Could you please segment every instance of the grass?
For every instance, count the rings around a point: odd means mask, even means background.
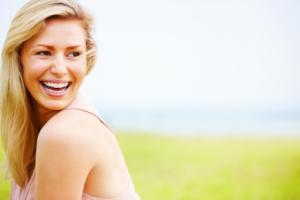
[[[6,199],[8,200],[9,198],[10,192],[9,190],[10,186],[9,181],[7,181],[4,177],[4,172],[3,174],[5,168],[3,164],[4,158],[4,154],[1,143],[0,144],[0,199],[6,200]]]
[[[125,156],[129,169],[134,181],[137,190],[143,200],[166,200],[170,199],[175,200],[300,200],[300,138],[217,138],[162,136],[147,134],[134,134],[119,134],[118,139]],[[8,193],[9,183],[0,182],[0,199],[8,199]],[[4,158],[0,150],[0,160]]]

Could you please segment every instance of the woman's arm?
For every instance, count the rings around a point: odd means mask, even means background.
[[[88,174],[93,167],[95,158],[95,152],[92,144],[90,144],[90,139],[83,134],[83,123],[75,123],[68,127],[69,122],[65,124],[59,123],[51,123],[47,127],[43,128],[38,138],[36,156],[36,184],[35,188],[36,190],[36,199],[43,200],[45,199],[50,200],[64,200],[68,199],[77,200],[81,200],[85,181]]]
[[[85,184],[92,173],[93,177],[88,183],[89,189],[97,196],[108,197],[120,195],[128,186],[130,179],[125,162],[118,144],[112,133],[94,116],[85,112],[73,110],[66,110],[53,117],[43,128],[39,135],[37,144],[36,161],[36,199],[43,200],[52,200],[68,199],[77,200],[81,199]]]

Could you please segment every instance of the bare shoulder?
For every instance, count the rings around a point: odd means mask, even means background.
[[[98,118],[93,115],[89,113],[78,110],[63,110],[51,118],[45,125],[41,130],[38,139],[38,143],[44,144],[45,143],[52,142],[65,148],[68,147],[77,147],[82,153],[86,150],[90,153],[90,151],[94,151],[95,154],[102,152],[103,148],[111,148],[111,150],[118,146],[115,137],[111,131],[104,124],[100,122]],[[109,153],[113,151],[105,151]],[[102,149],[100,152],[100,147]],[[99,158],[99,155],[96,157]]]
[[[64,110],[50,119],[42,129],[38,137],[37,146],[36,166],[39,185],[44,185],[43,183],[51,184],[58,191],[69,191],[71,195],[75,191],[86,191],[89,193],[101,196],[107,196],[119,194],[124,188],[128,182],[128,173],[124,158],[114,135],[98,118],[89,113],[78,110]],[[38,189],[40,194],[47,194],[47,188],[42,188]]]

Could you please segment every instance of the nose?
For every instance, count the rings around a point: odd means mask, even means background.
[[[62,55],[56,55],[53,59],[53,61],[51,67],[51,73],[52,73],[58,76],[62,76],[66,74],[67,72],[67,68],[64,56]]]

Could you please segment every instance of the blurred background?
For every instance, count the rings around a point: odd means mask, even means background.
[[[87,78],[81,89],[81,93],[95,105],[105,120],[110,124],[117,134],[138,190],[144,199],[300,199],[300,77],[300,38],[300,2],[293,0],[262,1],[250,0],[239,1],[203,0],[159,0],[145,1],[131,0],[123,1],[81,0],[82,5],[90,9],[96,20],[94,35],[98,45],[98,60],[93,72]],[[9,3],[1,0],[1,18],[0,45],[2,45],[11,20],[16,12],[26,1],[18,0]]]

